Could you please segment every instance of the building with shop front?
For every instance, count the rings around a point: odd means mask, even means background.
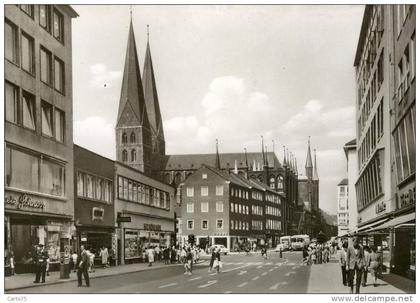
[[[348,234],[356,232],[357,228],[357,222],[358,214],[357,210],[356,189],[355,185],[358,175],[357,159],[357,155],[356,150],[357,150],[356,139],[353,139],[345,144],[343,148],[346,158],[346,165],[348,188],[348,192],[347,196],[348,202]],[[339,235],[343,235],[339,231]]]
[[[76,232],[74,236],[74,251],[79,251],[80,245],[83,245],[99,258],[100,250],[104,247],[108,249],[108,252],[116,252],[115,218],[114,209],[114,161],[103,157],[75,144],[74,147],[74,213]]]
[[[16,273],[29,271],[29,261],[33,253],[33,245],[42,244],[47,248],[51,264],[49,270],[54,270],[64,252],[70,250],[74,211],[73,196],[73,153],[72,70],[72,44],[71,35],[72,19],[79,15],[68,5],[4,5],[5,49],[4,71],[5,83],[5,190],[4,194],[5,220],[5,248],[13,251],[15,255]]]
[[[358,93],[357,104],[357,131],[358,177],[356,184],[358,215],[358,234],[368,244],[382,247],[386,269],[409,277],[415,277],[415,124],[415,5],[366,5],[354,65],[356,69],[356,77]]]
[[[337,215],[338,235],[339,237],[349,234],[349,207],[348,194],[349,188],[348,183],[348,179],[343,179],[337,186]]]
[[[284,201],[284,194],[279,193],[263,183],[252,179],[247,179],[242,175],[230,173],[203,164],[199,169],[190,175],[180,186],[181,203],[180,207],[179,232],[178,240],[181,245],[194,238],[195,243],[203,248],[210,245],[219,244],[223,245],[231,251],[241,250],[254,243],[258,245],[267,244],[271,247],[276,245],[279,241],[282,230],[281,206]]]

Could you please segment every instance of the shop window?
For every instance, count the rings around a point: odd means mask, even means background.
[[[223,196],[223,187],[224,189],[223,185],[216,185],[216,196]]]
[[[17,124],[19,123],[19,88],[16,86],[8,82],[5,82],[5,108],[6,114],[5,112],[6,120],[8,121]]]
[[[41,124],[42,134],[49,137],[53,137],[53,106],[50,104],[44,101],[42,101],[41,108]]]
[[[41,81],[49,85],[52,85],[52,55],[50,51],[41,46],[40,51],[40,65]]]
[[[18,48],[19,50],[18,35],[18,27],[8,20],[6,19],[4,24],[5,28],[4,27],[5,35],[5,50],[4,48],[6,60],[7,59],[15,64],[19,64],[19,55]]]
[[[35,130],[35,124],[36,126],[35,117],[35,97],[32,95],[24,91],[23,94],[23,111],[22,118],[23,126],[32,130]]]
[[[58,109],[55,109],[55,139],[59,142],[64,142],[64,130],[65,126],[64,121],[64,112]]]
[[[53,36],[58,40],[61,42],[65,41],[64,40],[64,24],[63,15],[56,9],[54,9],[53,14]]]
[[[223,229],[223,219],[217,219],[216,224],[216,229]]]
[[[64,81],[65,77],[64,70],[64,62],[56,57],[54,59],[54,88],[61,93],[64,93]]]
[[[21,38],[21,49],[22,67],[23,69],[33,75],[34,75],[35,71],[34,54],[34,39],[27,34],[23,32],[22,31]]]
[[[41,27],[42,27],[49,32],[50,31],[51,23],[51,6],[49,5],[39,5],[39,23]]]
[[[223,205],[224,205],[222,201],[217,201],[216,204],[216,212],[223,212]]]

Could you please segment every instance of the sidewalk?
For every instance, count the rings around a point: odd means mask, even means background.
[[[342,284],[341,268],[337,259],[333,256],[330,263],[315,265],[311,265],[310,274],[307,293],[320,293],[349,294],[350,289]],[[372,286],[372,278],[370,274],[368,274],[368,284],[366,287],[360,286],[360,294],[394,294],[415,293],[415,282],[406,278],[398,276],[394,274],[384,274],[382,279],[377,279],[377,287]],[[401,287],[402,284],[405,287]]]
[[[18,274],[4,278],[5,284],[5,291],[12,290],[35,287],[40,287],[46,285],[64,283],[77,280],[77,273],[72,271],[71,271],[69,279],[60,279],[60,271],[50,272],[49,276],[46,276],[46,282],[37,284],[33,283],[35,278],[35,274],[31,273],[22,274]],[[145,271],[167,267],[180,266],[184,266],[181,264],[174,264],[166,265],[162,262],[155,263],[150,268],[147,263],[138,263],[123,265],[116,266],[105,268],[96,268],[95,272],[89,273],[90,279],[94,279],[100,277],[104,277],[118,275],[135,272],[141,271]],[[205,262],[204,260],[200,260],[198,264]]]

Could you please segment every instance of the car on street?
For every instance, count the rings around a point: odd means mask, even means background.
[[[217,245],[213,245],[212,248],[216,249],[220,248],[221,253],[225,255],[227,255],[228,251],[228,250],[224,245],[216,244]]]

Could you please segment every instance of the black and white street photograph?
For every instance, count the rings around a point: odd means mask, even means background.
[[[189,297],[184,295],[216,294],[224,296],[205,300],[236,300],[232,295],[257,294],[264,300],[293,300],[293,295],[309,300],[338,301],[414,302],[416,291],[416,3],[301,4],[165,3],[36,3],[24,4],[8,2],[3,5],[4,25],[4,125],[3,282],[4,302],[12,302],[87,301],[94,302],[102,294],[114,294],[113,301],[172,300],[167,294],[181,294],[175,300],[204,300],[203,296]]]

